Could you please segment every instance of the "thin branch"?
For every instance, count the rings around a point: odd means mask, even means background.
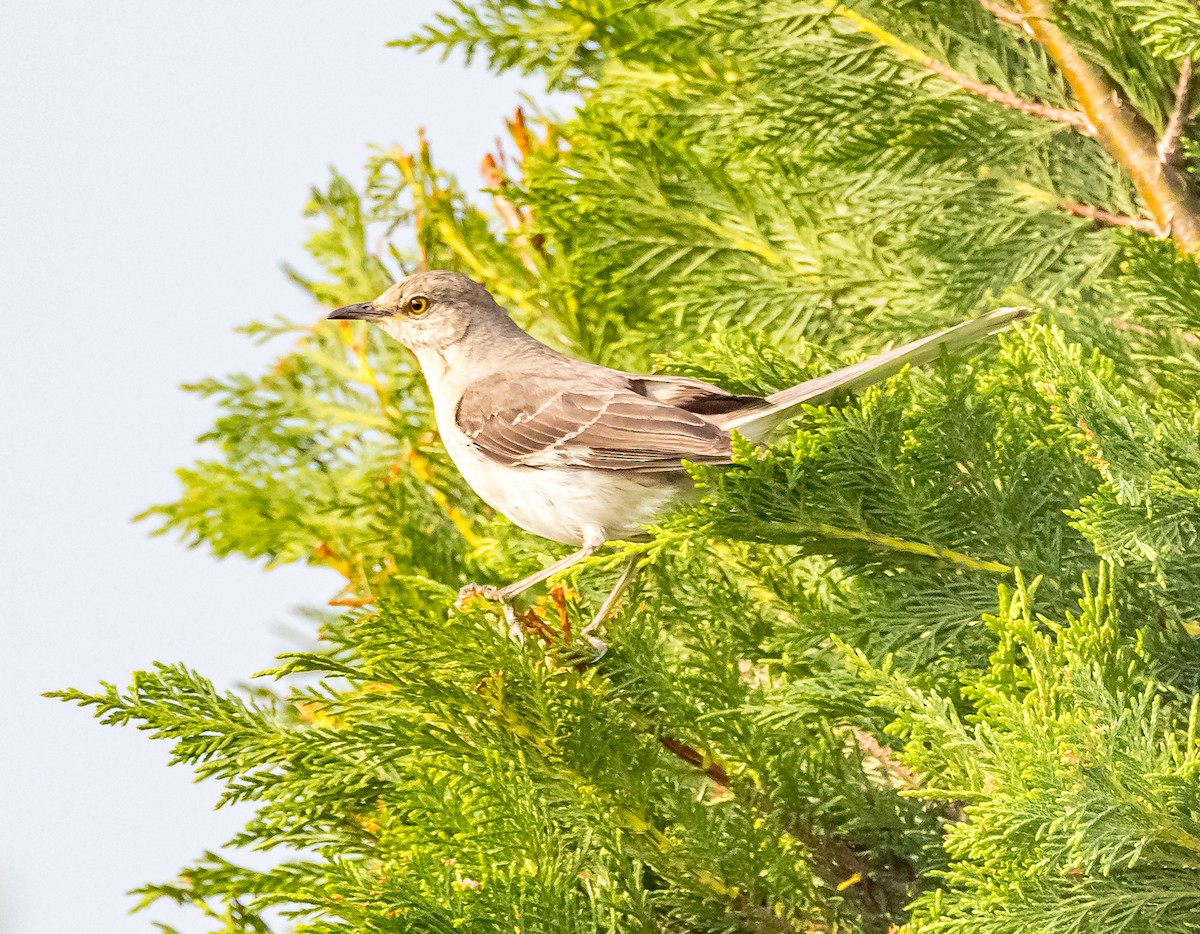
[[[538,265],[533,256],[531,250],[542,253],[540,237],[535,236],[532,241],[525,232],[530,219],[505,194],[506,179],[496,160],[491,154],[486,154],[481,163],[481,172],[487,190],[491,193],[494,206],[505,227],[512,235],[509,243],[521,263],[535,276],[540,275]]]
[[[1190,57],[1184,57],[1180,64],[1180,71],[1175,93],[1175,103],[1157,148],[1158,159],[1160,166],[1175,165],[1179,142],[1188,120],[1191,95],[1192,61]]]
[[[506,126],[523,160],[527,158],[533,148],[533,141],[529,132],[522,107],[516,107],[512,121],[506,120]]]
[[[900,57],[914,62],[968,92],[1015,110],[1044,119],[1064,124],[1087,136],[1095,136],[1095,130],[1087,116],[1079,111],[1060,108],[1025,99],[974,78],[949,66],[896,36],[861,14],[840,4],[834,3],[834,12],[894,51]]]
[[[993,15],[996,19],[1005,24],[1017,27],[1027,34],[1033,36],[1032,30],[1023,14],[993,0],[977,0],[982,8]]]
[[[847,842],[816,829],[801,818],[789,821],[786,832],[805,846],[815,858],[814,869],[830,884],[842,891],[853,887],[858,896],[880,914],[888,914],[911,897],[911,889],[915,876],[912,866],[902,862],[871,865],[866,860],[867,854],[861,853]],[[726,791],[735,794],[739,792],[724,767],[710,760],[694,748],[665,734],[659,733],[659,742],[668,751]],[[752,804],[762,811],[770,811],[770,802],[759,794],[751,792]]]
[[[719,763],[706,761],[705,757],[697,750],[679,741],[668,735],[664,734],[659,736],[660,744],[678,758],[685,762],[703,774],[720,787],[729,790],[730,780],[726,770]]]
[[[1152,127],[1127,99],[1120,88],[1099,68],[1087,61],[1069,41],[1053,20],[1054,9],[1051,0],[1015,0],[1019,10],[1025,14],[1037,40],[1058,66],[1080,107],[1096,131],[1097,137],[1117,162],[1125,169],[1159,229],[1171,236],[1182,250],[1189,253],[1200,252],[1200,191],[1186,172],[1177,166],[1161,164],[1158,155],[1158,142]]]
[[[918,789],[922,784],[917,775],[905,765],[894,758],[895,754],[890,748],[880,744],[876,738],[858,727],[852,727],[851,729],[860,750],[868,756],[876,760],[891,780],[909,789]]]
[[[965,554],[946,547],[865,530],[843,528],[824,523],[814,523],[800,533],[813,536],[861,542],[887,550],[942,559],[969,569],[1003,574],[1013,570],[1010,566]]]
[[[1059,200],[1056,206],[1061,210],[1103,225],[1127,227],[1155,236],[1163,235],[1155,222],[1151,218],[1137,217],[1117,214],[1084,204],[1067,200]]]
[[[506,184],[503,147],[497,139],[497,150],[500,157],[499,161],[491,154],[485,155],[481,163],[481,172],[487,189],[492,195],[494,205],[506,229],[514,234],[510,243],[522,264],[535,276],[539,275],[539,267],[530,250],[544,257],[541,235],[534,235],[531,239],[524,233],[532,218],[531,213],[518,207],[504,192]],[[522,108],[517,107],[513,120],[505,122],[522,158],[522,165],[533,147],[533,139],[528,130]]]
[[[480,170],[487,189],[492,195],[493,203],[506,229],[512,231],[518,231],[524,226],[526,219],[518,208],[504,193],[505,178],[493,154],[486,154],[482,160]]]
[[[1122,319],[1110,319],[1111,325],[1118,330],[1124,330],[1150,337],[1162,338],[1166,332],[1155,330],[1139,324]],[[1200,345],[1200,336],[1186,331],[1179,330],[1172,332],[1185,342],[1192,344]]]

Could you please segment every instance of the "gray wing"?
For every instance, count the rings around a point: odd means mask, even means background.
[[[483,454],[500,463],[532,467],[578,467],[624,471],[678,471],[681,460],[702,463],[730,463],[731,453],[728,433],[685,405],[703,405],[703,399],[741,399],[695,380],[681,380],[677,392],[667,385],[669,378],[627,376],[616,371],[578,372],[575,381],[530,374],[504,374],[471,387],[463,394],[456,411],[456,425]],[[644,387],[642,380],[653,380],[657,393]],[[682,405],[661,401],[674,393]]]

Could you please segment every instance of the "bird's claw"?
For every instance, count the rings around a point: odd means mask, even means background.
[[[596,654],[587,663],[592,664],[599,661],[606,653],[608,647],[606,641],[594,633],[602,623],[603,619],[598,617],[579,632],[579,639],[588,644]]]
[[[606,654],[608,646],[606,642],[600,637],[590,634],[583,634],[584,640],[589,644],[595,653],[594,657],[589,662],[595,664]]]
[[[499,588],[492,585],[482,585],[470,583],[463,586],[460,590],[454,605],[456,609],[462,610],[468,601],[473,598],[479,598],[489,602],[502,602],[507,605]]]
[[[512,606],[509,602],[503,602],[502,606],[505,618],[508,628],[508,632],[510,639],[523,647],[525,643],[525,632],[523,624],[517,616]]]
[[[519,644],[524,644],[525,638],[524,627],[503,590],[492,585],[484,585],[469,583],[461,588],[454,605],[455,609],[461,611],[469,601],[476,598],[501,605],[510,638]],[[589,646],[595,654],[584,663],[591,664],[600,660],[607,652],[607,643],[593,632],[603,623],[603,617],[596,617],[589,625],[579,632],[579,640]]]
[[[500,602],[510,638],[519,644],[524,645],[524,629],[511,603],[501,589],[491,585],[482,585],[470,583],[461,588],[454,605],[455,609],[461,611],[471,599],[478,598],[492,603]]]

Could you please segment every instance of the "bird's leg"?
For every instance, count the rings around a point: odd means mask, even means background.
[[[638,552],[629,556],[625,562],[614,586],[588,625],[580,632],[580,636],[592,645],[598,652],[597,659],[604,655],[608,646],[600,637],[593,635],[611,612],[621,597],[636,578],[642,553]]]
[[[514,597],[560,572],[589,557],[605,543],[605,537],[601,529],[587,529],[585,533],[584,542],[580,549],[528,576],[506,586],[498,588],[490,585],[467,584],[460,591],[458,602],[460,604],[471,596],[477,595],[489,600],[509,604]]]
[[[492,594],[484,594],[492,599],[506,603],[514,597],[560,572],[589,557],[596,551],[597,545],[586,544],[577,551],[520,580],[501,588],[491,588]]]
[[[585,545],[577,551],[553,563],[530,575],[504,587],[489,585],[468,584],[461,588],[457,603],[461,605],[467,599],[472,596],[479,596],[486,600],[502,603],[508,605],[515,596],[589,556],[596,550],[594,546]]]
[[[523,647],[525,639],[524,626],[516,614],[511,603],[505,602],[502,607],[508,629],[510,639]]]

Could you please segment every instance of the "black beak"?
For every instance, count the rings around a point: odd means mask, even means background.
[[[326,316],[330,319],[345,320],[369,320],[387,316],[386,314],[377,310],[371,302],[343,306],[336,309]]]

